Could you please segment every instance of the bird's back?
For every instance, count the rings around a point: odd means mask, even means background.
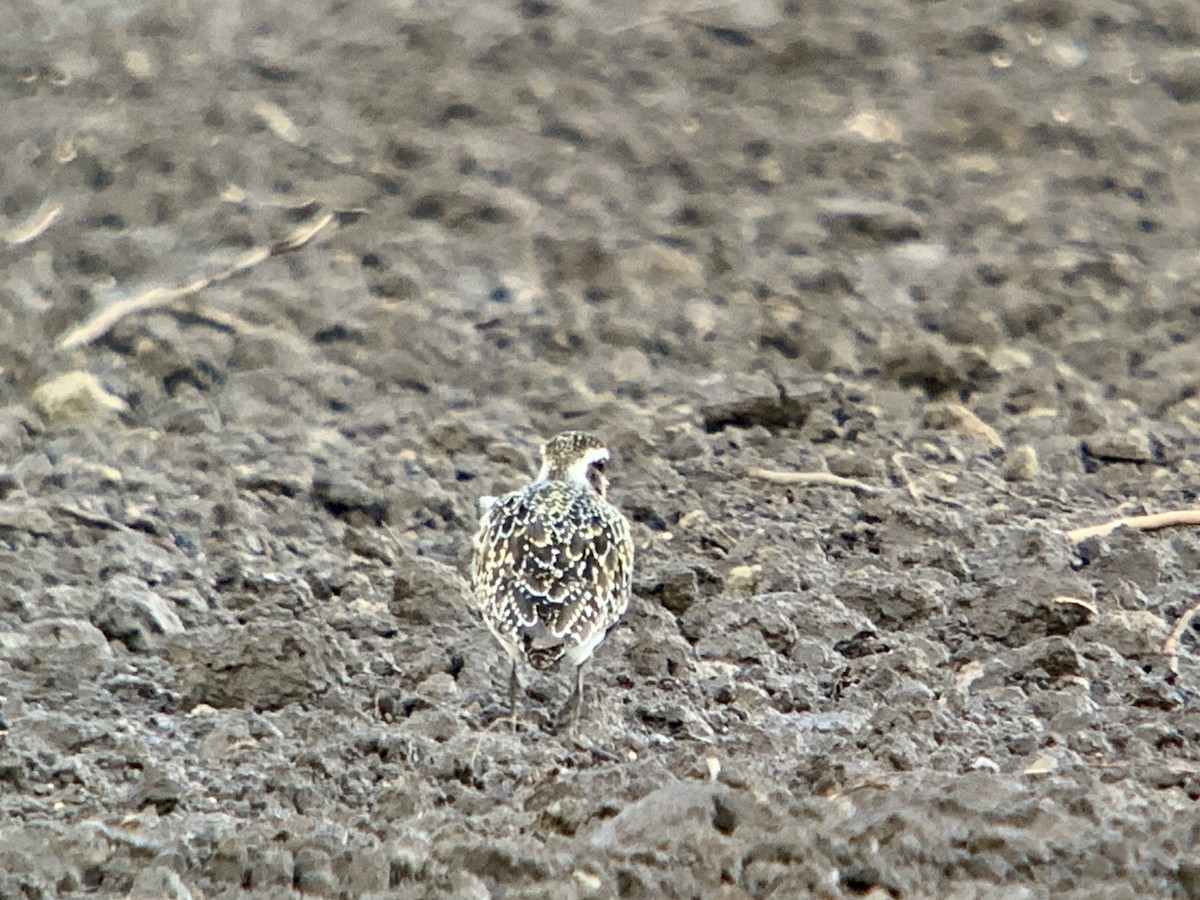
[[[540,481],[497,499],[484,513],[475,541],[473,585],[485,622],[513,657],[522,657],[539,669],[548,668],[565,655],[577,665],[587,658],[628,606],[632,576],[633,548],[628,523],[616,508],[584,485],[566,481]]]

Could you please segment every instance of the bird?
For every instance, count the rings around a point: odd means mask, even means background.
[[[481,521],[473,545],[472,586],[482,619],[512,660],[509,688],[510,718],[514,730],[517,722],[518,664],[523,661],[541,672],[551,669],[564,659],[575,667],[575,687],[560,717],[576,725],[582,703],[584,665],[629,606],[633,573],[634,548],[628,519],[608,500],[605,470],[610,452],[596,436],[580,431],[566,431],[553,436],[541,446],[541,467],[536,477],[524,487],[497,498],[481,498]]]

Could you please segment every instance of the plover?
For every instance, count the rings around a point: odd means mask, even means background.
[[[604,469],[610,453],[595,436],[573,431],[556,434],[541,447],[541,471],[526,487],[500,497],[481,500],[482,516],[474,547],[472,584],[484,621],[511,657],[510,710],[515,725],[519,684],[516,664],[523,659],[538,670],[549,670],[563,658],[576,667],[575,687],[564,711],[573,724],[578,718],[582,697],[583,666],[629,604],[634,551],[629,524],[620,511],[607,501]]]

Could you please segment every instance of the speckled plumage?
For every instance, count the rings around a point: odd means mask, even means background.
[[[483,503],[484,510],[475,540],[472,584],[484,620],[514,661],[514,697],[516,661],[523,660],[543,671],[563,658],[580,668],[628,606],[632,578],[633,544],[627,519],[607,500],[603,468],[609,453],[598,439],[582,432],[565,432],[550,439],[542,448],[542,466],[538,477],[524,488]],[[571,698],[577,704],[581,675],[577,675],[576,694]]]

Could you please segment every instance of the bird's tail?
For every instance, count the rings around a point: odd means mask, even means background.
[[[524,649],[524,655],[532,667],[540,671],[545,671],[554,667],[564,654],[566,647],[561,643],[548,646],[537,646],[532,639],[526,637]]]

